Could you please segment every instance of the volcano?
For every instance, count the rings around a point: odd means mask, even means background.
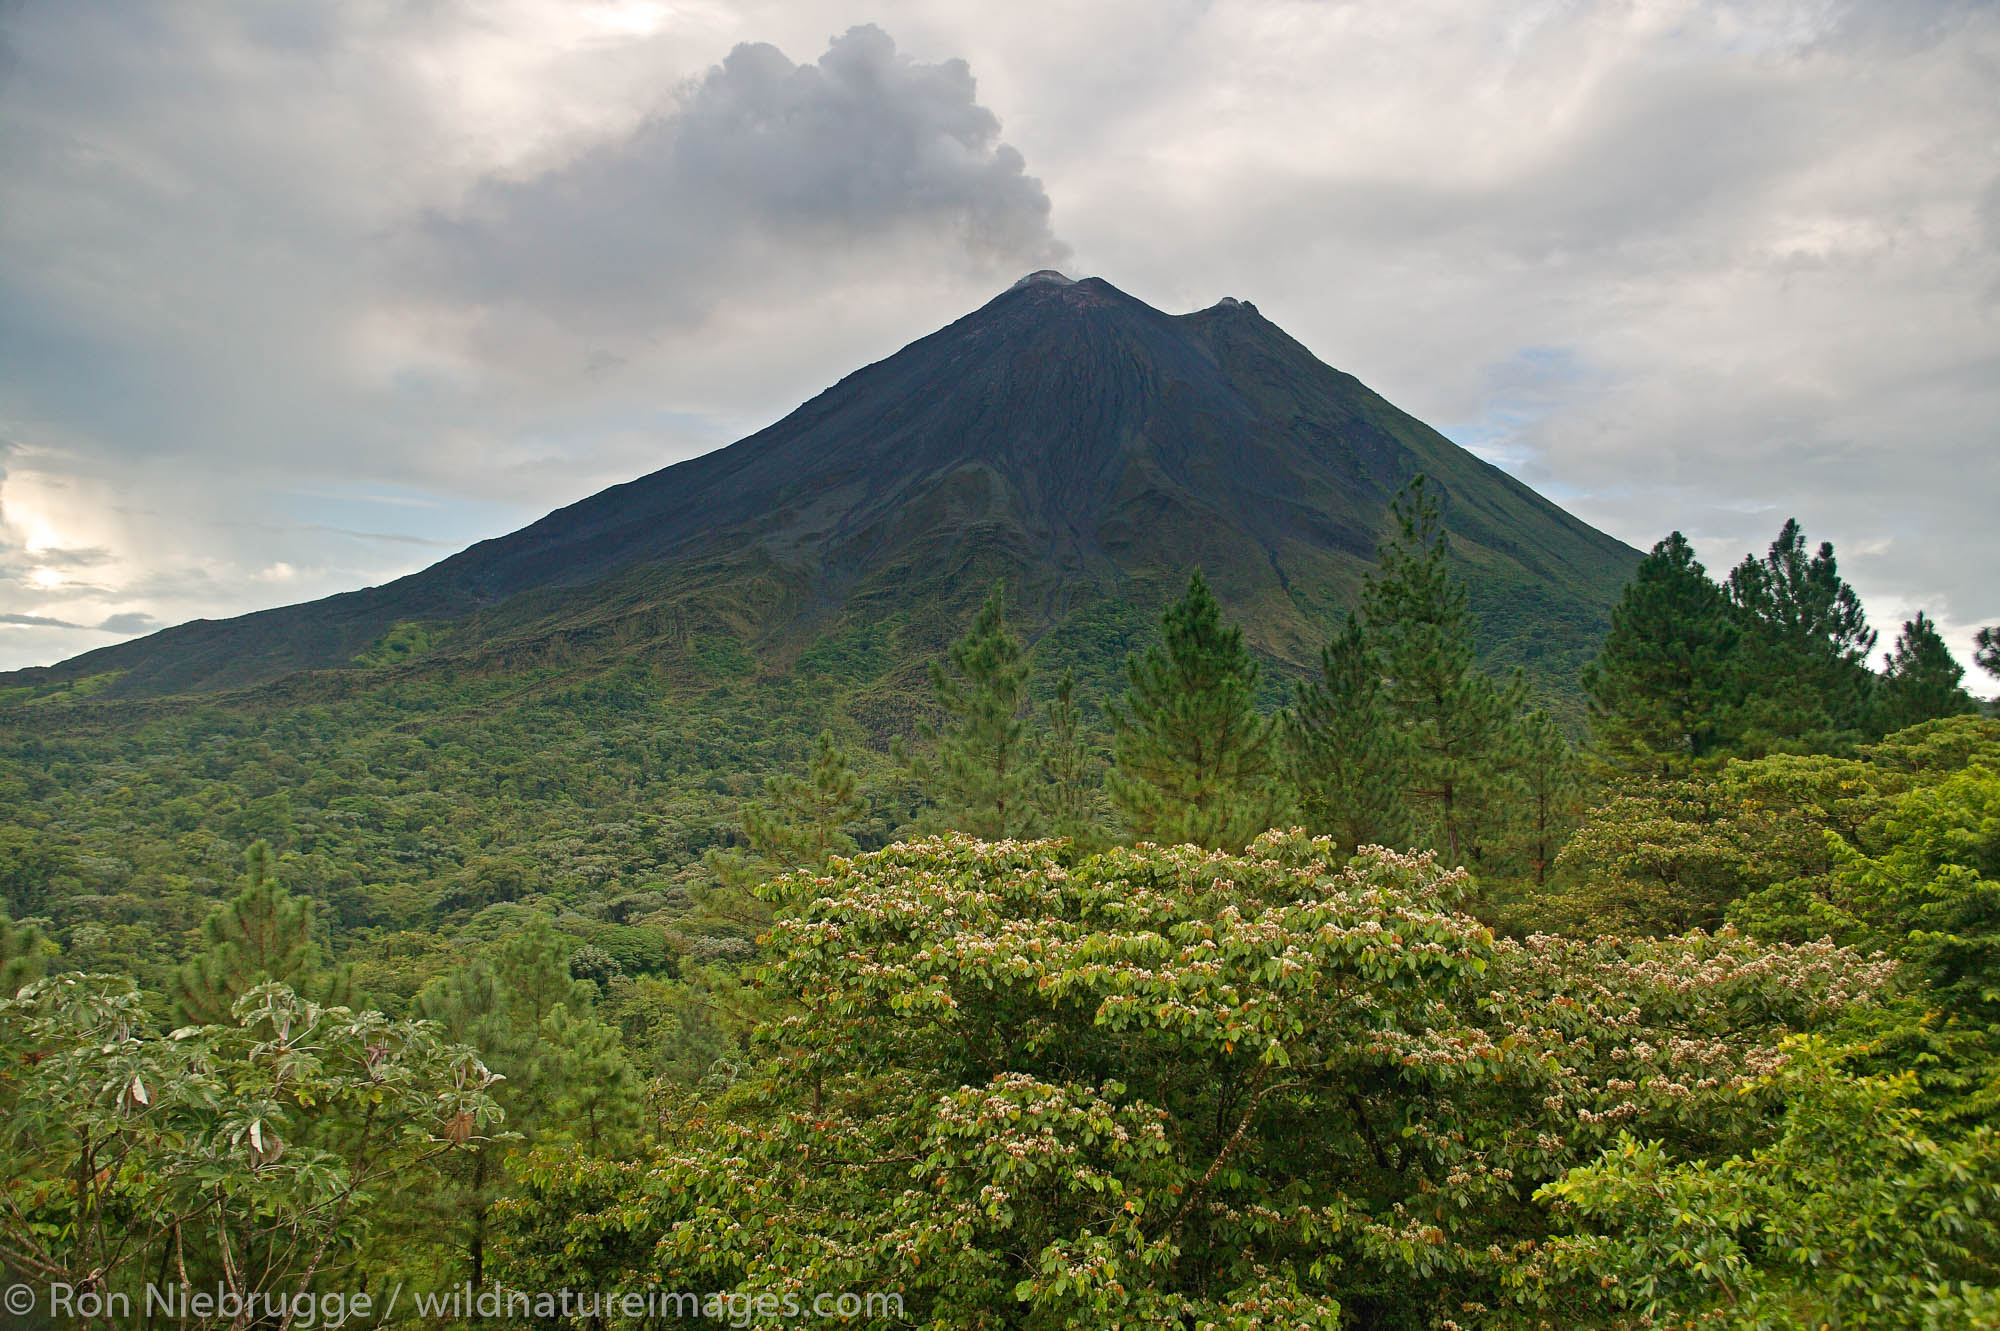
[[[373,671],[565,654],[648,650],[663,660],[699,660],[698,643],[724,635],[748,647],[766,672],[842,660],[856,670],[889,671],[946,641],[996,577],[1007,578],[1025,627],[1049,655],[1116,660],[1147,632],[1153,612],[1199,566],[1253,645],[1283,671],[1308,664],[1371,567],[1393,495],[1418,472],[1441,494],[1454,560],[1470,585],[1490,665],[1521,665],[1549,693],[1573,692],[1576,667],[1593,653],[1639,553],[1587,525],[1326,364],[1243,300],[1170,316],[1101,281],[1045,271],[1028,276],[978,310],[845,378],[773,425],[732,445],[601,492],[394,583],[221,621],[197,621],[11,677],[12,684],[99,678],[110,697],[209,693],[266,685],[302,671]]]

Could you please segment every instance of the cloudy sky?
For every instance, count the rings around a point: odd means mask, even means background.
[[[1795,516],[1835,545],[1880,628],[1927,608],[1961,650],[2000,602],[2000,6],[1909,0],[1851,3],[1469,3],[1465,0],[1099,0],[1091,5],[580,0],[346,0],[345,4],[0,0],[0,669],[52,661],[158,625],[300,600],[397,576],[602,487],[740,438],[847,372],[966,312],[1033,267],[1099,275],[1170,312],[1245,297],[1330,362],[1634,546],[1681,527],[1719,572]]]

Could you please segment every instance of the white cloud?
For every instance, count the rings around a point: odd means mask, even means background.
[[[771,44],[741,44],[671,105],[639,126],[525,179],[485,179],[460,209],[424,219],[417,271],[463,307],[610,341],[598,355],[622,361],[633,342],[655,332],[706,326],[722,304],[762,302],[791,289],[867,281],[882,269],[971,267],[997,282],[1065,255],[1049,228],[1049,201],[1016,150],[999,141],[999,119],[976,101],[973,77],[963,60],[924,64],[900,55],[882,29],[863,25],[836,38],[815,65],[796,65]]]

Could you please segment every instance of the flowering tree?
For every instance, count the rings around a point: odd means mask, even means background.
[[[1585,1294],[1545,1278],[1537,1243],[1551,1232],[1550,1204],[1535,1193],[1630,1132],[1703,1152],[1748,1148],[1762,1129],[1781,1040],[1870,997],[1889,967],[1830,945],[1761,947],[1729,934],[1637,942],[1498,939],[1457,907],[1467,882],[1431,859],[1369,848],[1349,862],[1327,841],[1271,832],[1238,855],[1145,845],[1082,858],[1061,843],[983,843],[960,837],[894,846],[773,887],[797,906],[774,927],[767,982],[795,1000],[791,1014],[766,1026],[769,1065],[716,1105],[687,1108],[649,1159],[621,1164],[544,1152],[528,1169],[529,1195],[508,1207],[499,1265],[515,1283],[716,1289],[799,1298],[814,1290],[897,1290],[911,1319],[955,1326],[1426,1326],[1584,1308]]]
[[[1910,1331],[2000,1324],[2000,1288],[1988,1283],[2000,1250],[2000,1155],[1990,1126],[1940,1141],[1911,1102],[1917,1089],[1912,1075],[1857,1076],[1844,1065],[1850,1052],[1816,1039],[1788,1043],[1786,1064],[1772,1078],[1786,1098],[1781,1130],[1770,1145],[1717,1162],[1674,1158],[1663,1143],[1623,1135],[1600,1159],[1541,1191],[1578,1230],[1549,1243],[1523,1285],[1548,1289],[1566,1284],[1597,1308],[1600,1326],[1703,1325],[1749,1329],[1781,1326],[1906,1328]]]

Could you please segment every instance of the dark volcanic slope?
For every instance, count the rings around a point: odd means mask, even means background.
[[[472,621],[458,636],[525,635],[577,613],[578,597],[550,593],[612,582],[602,600],[686,602],[721,579],[755,575],[765,588],[747,631],[764,641],[801,640],[864,607],[877,617],[916,596],[955,604],[1005,572],[1053,625],[1082,596],[1151,603],[1199,562],[1266,652],[1301,662],[1372,558],[1389,497],[1416,471],[1442,486],[1455,549],[1489,618],[1542,612],[1555,636],[1589,635],[1636,562],[1638,553],[1589,527],[1324,364],[1247,304],[1234,302],[1170,317],[1100,281],[1036,274],[963,319],[846,378],[778,423],[732,446],[613,488],[386,586],[223,621],[198,621],[15,677],[16,683],[124,671],[114,691],[136,696],[246,686],[301,669],[343,666],[400,621]],[[659,571],[634,592],[633,571]]]

